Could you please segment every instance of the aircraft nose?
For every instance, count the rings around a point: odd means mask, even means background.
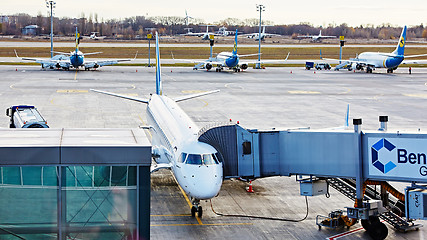
[[[189,175],[190,181],[191,182],[188,187],[188,191],[190,196],[201,200],[214,198],[218,193],[221,187],[222,183],[222,165],[210,165],[208,166],[197,166],[198,170],[193,172],[193,174]]]

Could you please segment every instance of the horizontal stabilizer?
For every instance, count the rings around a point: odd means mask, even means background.
[[[215,93],[221,91],[219,90],[214,90],[212,91],[211,91],[199,93],[189,95],[178,97],[174,99],[177,103],[178,102],[194,98],[210,94]]]
[[[92,89],[90,89],[91,91],[104,94],[109,95],[126,99],[131,100],[148,104],[149,100],[147,99],[140,98],[134,97],[118,94],[113,93],[109,92],[103,91]]]
[[[71,53],[67,53],[55,51],[50,51],[53,53],[67,55],[71,55]]]
[[[92,53],[84,53],[85,57],[87,55],[89,55],[101,54],[103,52],[94,52]]]

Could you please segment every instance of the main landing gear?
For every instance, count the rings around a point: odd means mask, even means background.
[[[201,206],[199,206],[200,202],[200,200],[196,199],[192,199],[192,203],[193,205],[191,209],[191,213],[192,217],[195,217],[196,216],[196,212],[197,212],[197,216],[200,218],[201,218],[203,214],[203,210]]]

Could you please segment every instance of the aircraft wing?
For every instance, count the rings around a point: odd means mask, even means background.
[[[215,93],[221,91],[219,90],[212,90],[214,91],[210,91],[199,93],[188,95],[177,97],[173,99],[175,100],[173,101],[178,102],[194,98],[210,94]]]
[[[280,64],[281,63],[285,63],[287,60],[290,54],[290,53],[289,51],[285,59],[275,60],[265,60],[257,61],[259,60],[250,61],[246,61],[240,64],[257,64],[272,63],[276,63]]]
[[[299,35],[301,36],[296,36],[296,38],[313,38],[313,36],[305,35]]]
[[[427,60],[405,60],[401,63],[404,64],[427,64]]]
[[[147,99],[140,98],[134,97],[118,94],[105,91],[98,90],[94,89],[90,89],[90,91],[91,91],[108,95],[122,98],[135,101],[144,103],[148,104],[149,100]]]
[[[182,36],[202,36],[206,33],[186,33],[184,34],[179,34]]]
[[[418,55],[414,55],[404,56],[404,58],[413,58],[427,56],[427,54],[420,54]]]
[[[52,58],[48,59],[36,58],[31,58],[19,57],[16,51],[17,50],[14,50],[17,58],[26,61],[32,61],[38,63],[42,65],[42,67],[62,67],[69,68],[70,66],[69,57],[68,57],[61,55],[57,55]]]

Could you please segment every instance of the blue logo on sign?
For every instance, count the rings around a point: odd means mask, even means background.
[[[378,153],[380,149],[384,148],[391,152],[395,147],[394,145],[387,140],[383,138],[384,139],[381,139],[371,147],[372,158],[372,162],[373,166],[377,168],[377,169],[386,174],[387,173],[396,167],[396,163],[395,165],[392,161],[388,161],[385,165],[379,158],[379,154]]]

